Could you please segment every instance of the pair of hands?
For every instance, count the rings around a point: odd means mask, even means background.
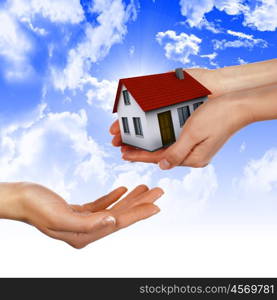
[[[191,69],[186,71],[210,90],[212,94],[208,101],[201,105],[189,118],[184,125],[181,133],[177,141],[170,147],[153,152],[144,151],[133,147],[124,145],[121,139],[119,124],[118,120],[113,123],[109,131],[113,136],[112,144],[117,147],[121,147],[122,157],[125,160],[134,162],[157,163],[162,170],[170,169],[176,166],[204,167],[210,162],[212,158],[229,138],[237,131],[252,121],[251,113],[243,107],[242,99],[246,97],[247,92],[243,90],[223,93],[223,91],[228,89],[223,86],[217,73],[211,70],[201,69]]]
[[[197,69],[185,70],[191,75],[213,92],[208,101],[201,105],[190,117],[185,124],[181,134],[176,143],[167,148],[154,152],[149,152],[123,145],[121,139],[118,120],[112,125],[110,131],[113,136],[113,145],[121,148],[123,159],[130,161],[137,161],[149,163],[158,163],[161,169],[169,169],[179,165],[195,167],[203,167],[209,163],[212,158],[228,139],[238,130],[252,122],[277,118],[277,84],[275,80],[277,73],[277,59],[264,62],[215,70]],[[40,185],[25,183],[1,183],[0,188],[0,218],[14,219],[26,222],[36,227],[50,237],[64,241],[76,248],[81,248],[96,240],[157,213],[159,209],[154,203],[164,192],[158,188],[150,190],[145,186],[139,186],[120,200],[127,190],[125,187],[121,187],[93,202],[82,205],[69,205],[60,196]]]

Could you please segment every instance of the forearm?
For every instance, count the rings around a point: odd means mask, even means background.
[[[248,90],[238,91],[224,95],[218,98],[221,101],[220,99],[226,100],[230,105],[230,110],[235,118],[233,119],[236,127],[239,129],[251,123],[260,121],[277,119],[277,83],[272,85],[260,87]]]
[[[277,83],[277,59],[271,60],[255,63],[250,64],[226,67],[212,70],[204,69],[186,69],[186,73],[187,72],[205,86],[211,90],[212,94],[210,98],[218,97],[219,96],[237,91],[251,89],[263,86],[272,84]]]
[[[215,78],[217,79],[218,87],[216,93],[223,94],[246,89],[250,89],[263,86],[272,84],[277,83],[277,59],[270,60],[242,65],[226,67],[220,69],[212,70],[212,72],[215,72]]]
[[[245,91],[246,96],[245,99],[245,108],[251,116],[252,122],[277,119],[277,83],[272,85],[261,87],[251,90]]]
[[[0,218],[17,220],[22,218],[21,213],[22,210],[20,204],[20,200],[23,195],[21,193],[22,188],[21,190],[22,183],[0,183]]]

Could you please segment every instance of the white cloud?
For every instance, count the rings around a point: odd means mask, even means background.
[[[132,57],[134,55],[135,51],[135,46],[131,46],[129,49],[129,56]]]
[[[132,1],[129,6],[125,7],[124,3],[120,0],[95,0],[91,8],[91,12],[97,14],[97,18],[98,26],[93,26],[90,24],[86,24],[85,36],[84,40],[77,45],[77,47],[70,50],[68,56],[66,68],[62,70],[52,69],[53,76],[53,80],[55,87],[63,91],[67,88],[72,89],[81,88],[87,81],[89,77],[89,71],[92,63],[94,63],[106,56],[109,52],[111,47],[116,43],[120,43],[127,32],[126,24],[130,18],[131,19],[135,18],[135,7]]]
[[[246,191],[248,194],[252,191],[270,192],[277,187],[277,149],[271,149],[266,152],[260,159],[252,160],[245,166],[242,178],[238,182],[238,184],[242,190]]]
[[[87,98],[87,103],[90,105],[94,104],[97,106],[99,106],[105,110],[111,112],[113,105],[117,88],[118,82],[116,81],[103,80],[101,81],[94,77],[90,77],[87,81],[90,87],[86,94]]]
[[[219,49],[222,50],[228,48],[242,48],[240,47],[249,48],[253,48],[254,46],[258,46],[263,48],[267,47],[264,45],[266,45],[263,40],[257,40],[253,41],[245,40],[239,40],[229,41],[225,39],[221,40],[214,40],[214,48],[215,50]]]
[[[277,21],[276,17],[277,11],[277,0],[258,0],[253,3],[243,0],[180,0],[181,11],[182,15],[186,17],[187,23],[192,27],[197,27],[201,28],[203,20],[205,20],[205,15],[210,12],[215,8],[219,10],[224,12],[229,15],[235,15],[242,14],[244,18],[243,25],[256,28],[261,31],[274,31],[277,27]]]
[[[3,10],[0,10],[0,24],[5,24],[0,27],[0,55],[4,57],[8,61],[8,66],[5,74],[7,79],[21,79],[24,77],[28,76],[32,69],[28,61],[27,55],[32,49],[32,45],[30,41],[24,33],[19,27],[15,19],[7,12]]]
[[[202,58],[207,58],[211,60],[214,60],[217,56],[218,54],[216,52],[209,54],[201,55]]]
[[[230,30],[227,30],[227,33],[230,35],[244,39],[253,40],[253,35],[249,35],[242,32],[238,32]]]
[[[31,30],[32,31],[39,35],[44,36],[48,34],[48,32],[43,28],[38,27],[33,25],[29,19],[28,21],[26,21],[28,25]]]
[[[239,38],[236,40],[225,40],[227,39],[219,40],[213,40],[214,45],[214,49],[222,49],[220,50],[227,48],[238,48],[243,47],[248,48],[259,47],[264,48],[268,47],[268,43],[265,40],[261,39],[257,39],[253,37],[253,35],[246,34],[242,32],[238,32],[230,30],[227,30],[227,34]]]
[[[181,10],[182,15],[186,16],[187,17],[187,21],[191,27],[198,26],[201,22],[205,14],[209,12],[213,9],[214,5],[214,1],[212,0],[184,0],[180,0]]]
[[[114,188],[121,186],[125,186],[130,190],[141,184],[151,185],[152,181],[152,176],[154,172],[154,167],[150,165],[141,163],[128,163],[130,162],[117,166],[113,169],[115,178],[113,185],[113,189]]]
[[[214,4],[217,9],[225,12],[230,15],[235,15],[239,14],[246,9],[245,8],[244,4],[243,6],[244,0],[214,0]]]
[[[200,55],[200,57],[204,58],[208,58],[209,60],[210,65],[217,67],[218,67],[218,64],[214,61],[218,54],[215,52],[208,54]]]
[[[50,1],[38,0],[9,0],[0,8],[0,22],[2,25],[0,29],[0,55],[5,57],[9,64],[5,73],[6,78],[10,80],[20,80],[28,78],[32,74],[33,69],[28,59],[28,55],[32,49],[32,44],[30,39],[20,27],[20,22],[24,22],[34,32],[40,35],[46,35],[48,31],[35,25],[37,15],[48,19],[52,22],[67,23],[73,23],[73,24],[81,22],[84,18],[82,6],[80,4],[79,0],[74,0],[70,1],[64,0],[54,0]]]
[[[66,23],[70,23],[74,24],[79,23],[84,19],[84,13],[82,7],[79,0],[53,0],[49,1],[43,0],[8,0],[7,5],[8,8],[11,13],[18,17],[21,21],[25,21],[29,22],[33,19],[38,15],[48,19],[52,22]]]
[[[276,19],[277,11],[277,1],[275,0],[257,0],[256,4],[252,10],[249,6],[245,11],[245,16],[244,25],[257,28],[258,30],[263,31],[275,31],[277,27],[277,17]]]
[[[158,185],[164,189],[165,193],[163,201],[163,205],[161,207],[169,211],[171,215],[175,215],[176,219],[177,220],[184,217],[184,216],[189,217],[195,216],[201,212],[205,206],[207,202],[215,193],[218,187],[217,177],[213,166],[210,165],[205,168],[201,169],[190,169],[189,173],[180,179],[163,178],[159,180]]]
[[[156,34],[156,39],[160,45],[164,46],[165,54],[167,58],[172,60],[179,61],[184,64],[189,63],[191,55],[198,55],[200,46],[202,40],[193,34],[189,35],[185,33],[176,34],[176,32],[172,30],[169,30],[165,32],[160,32]]]
[[[77,113],[64,112],[58,113],[46,112],[46,105],[39,108],[36,114],[32,119],[22,123],[14,124],[2,129],[0,135],[0,167],[1,171],[0,178],[1,181],[34,181],[45,185],[69,199],[73,189],[81,183],[87,183],[90,179],[89,186],[95,189],[95,184],[98,186],[105,183],[109,176],[109,167],[105,161],[106,153],[88,134],[86,129],[87,123],[87,115],[84,109]]]
[[[242,40],[228,41],[224,39],[225,40],[218,41],[220,40],[215,40],[213,41],[214,45],[214,49],[217,50],[222,50],[228,48],[242,48],[240,47],[249,48],[253,48],[254,44],[250,42],[247,40],[244,41]]]
[[[238,60],[238,62],[241,66],[243,64],[247,64],[248,62],[243,59],[239,57]]]
[[[233,15],[240,13],[243,8],[242,3],[244,1],[238,0],[180,0],[181,11],[182,15],[186,17],[188,24],[192,27],[201,27],[201,23],[203,22],[205,14],[208,13],[214,9],[214,7],[222,11],[224,11],[228,14]]]
[[[240,153],[244,152],[246,148],[246,144],[247,143],[243,142],[240,147],[239,150]]]
[[[218,25],[211,21],[209,21],[205,18],[203,18],[200,22],[197,27],[200,28],[204,28],[216,34],[222,32],[222,30]]]

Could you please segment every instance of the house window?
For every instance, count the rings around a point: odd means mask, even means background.
[[[128,133],[129,135],[130,131],[129,129],[128,118],[127,117],[122,117],[122,122],[124,133]]]
[[[189,117],[190,115],[190,113],[189,106],[185,106],[178,108],[178,113],[180,125],[181,128]]]
[[[129,94],[127,90],[124,90],[123,93],[124,101],[125,105],[130,105],[130,99]]]
[[[203,105],[203,101],[199,102],[197,102],[193,104],[193,109],[196,110],[202,103]]]
[[[135,132],[136,135],[143,136],[142,128],[141,123],[141,121],[139,117],[134,117],[133,120]]]

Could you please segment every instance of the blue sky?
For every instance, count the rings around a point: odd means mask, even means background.
[[[157,166],[141,164],[131,164],[121,160],[120,151],[111,146],[108,128],[115,118],[111,111],[118,79],[124,77],[163,72],[179,67],[189,68],[194,67],[217,68],[275,58],[277,45],[276,28],[277,1],[211,0],[125,0],[68,1],[64,0],[0,0],[0,64],[0,180],[5,181],[25,180],[38,182],[51,188],[71,202],[82,203],[93,199],[120,185],[132,186],[142,183],[152,186],[161,185],[167,193],[161,201],[162,213],[133,231],[129,231],[118,239],[133,238],[144,244],[142,233],[148,232],[145,239],[151,239],[151,234],[169,239],[175,234],[181,239],[187,233],[199,226],[235,227],[234,232],[242,232],[243,226],[276,226],[276,190],[277,176],[276,121],[262,122],[243,129],[231,139],[215,157],[211,165],[203,169],[177,168],[167,172],[160,171]],[[30,244],[25,253],[31,253],[36,239],[41,239],[34,232],[24,228],[23,233],[30,238]],[[104,247],[117,242],[116,235],[107,242],[98,242]],[[55,245],[46,239],[40,241],[46,245]],[[181,274],[177,268],[171,274]],[[15,230],[13,244],[18,237]],[[58,250],[63,253],[65,245]]]

